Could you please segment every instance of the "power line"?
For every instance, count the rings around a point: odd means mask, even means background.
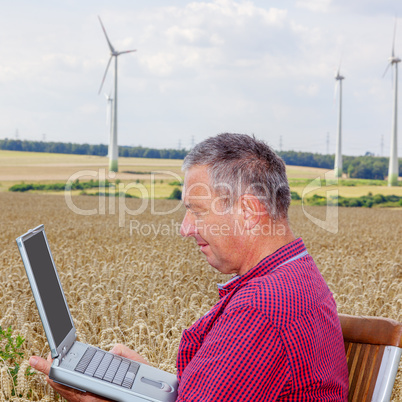
[[[382,135],[381,138],[381,156],[383,156],[384,152],[383,154],[384,142],[384,135]]]
[[[329,152],[329,147],[330,141],[329,132],[327,132],[326,145],[326,153],[328,156]]]

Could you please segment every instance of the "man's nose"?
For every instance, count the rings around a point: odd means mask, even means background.
[[[197,233],[196,226],[194,220],[190,215],[192,215],[188,212],[186,212],[186,214],[182,222],[180,229],[180,233],[183,237],[187,237],[195,235]]]

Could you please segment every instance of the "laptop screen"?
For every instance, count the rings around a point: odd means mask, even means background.
[[[23,242],[32,270],[37,286],[50,327],[55,342],[57,346],[61,343],[73,327],[73,325],[63,296],[63,292],[60,286],[43,231],[39,232]]]

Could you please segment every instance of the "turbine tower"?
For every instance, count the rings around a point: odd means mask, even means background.
[[[109,147],[108,156],[109,154],[109,171],[118,172],[118,156],[117,133],[117,116],[118,94],[118,55],[134,52],[137,50],[116,51],[112,45],[109,39],[100,17],[98,16],[103,31],[110,50],[110,56],[102,81],[98,94],[101,92],[109,67],[112,60],[114,57],[114,88],[113,107],[111,119],[111,131]]]
[[[107,101],[106,118],[106,126],[109,126],[109,133],[110,131],[109,138],[109,144],[111,144],[113,140],[113,127],[112,123],[113,119],[113,99],[110,93],[110,95],[105,94],[105,97]],[[110,149],[110,145],[108,151],[108,157],[110,156],[109,153]]]
[[[339,66],[335,79],[339,84],[339,100],[338,123],[338,128],[336,144],[336,151],[335,156],[334,171],[335,177],[342,177],[343,166],[342,155],[342,80],[346,78],[340,74],[340,66]]]
[[[383,75],[384,76],[390,66],[395,68],[394,75],[394,89],[393,87],[394,95],[392,126],[390,148],[389,168],[388,173],[388,186],[397,186],[398,184],[399,167],[398,166],[397,143],[397,124],[398,102],[398,63],[402,60],[395,56],[394,47],[395,47],[396,19],[395,21],[394,32],[392,48],[391,56],[388,58],[389,62]]]

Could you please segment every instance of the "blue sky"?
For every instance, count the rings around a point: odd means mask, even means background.
[[[343,154],[360,155],[368,151],[380,155],[383,136],[383,154],[388,156],[391,130],[392,100],[391,73],[382,78],[391,49],[395,15],[399,15],[396,39],[396,54],[402,56],[402,2],[394,0],[342,0],[252,1],[230,0],[176,1],[72,0],[30,2],[26,0],[4,2],[0,16],[0,138],[98,143],[107,143],[106,98],[97,92],[110,54],[97,17],[101,17],[112,43],[117,50],[137,49],[137,53],[119,56],[119,124],[118,141],[120,145],[139,145],[161,148],[190,147],[192,143],[221,132],[237,132],[254,134],[278,149],[282,141],[282,149],[326,153],[328,135],[330,152],[334,153],[337,127],[337,104],[334,100],[335,73],[341,60],[341,72],[346,78],[343,82]],[[112,68],[105,82],[103,93],[112,91]],[[398,154],[402,155],[402,141],[399,136]]]

